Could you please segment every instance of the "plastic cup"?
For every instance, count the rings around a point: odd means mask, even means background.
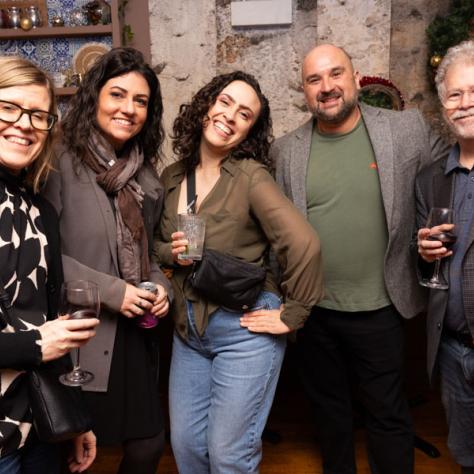
[[[188,240],[188,244],[185,252],[178,255],[178,259],[182,259],[201,260],[202,258],[205,233],[205,223],[204,219],[194,214],[178,214],[178,231],[183,232],[185,240]]]

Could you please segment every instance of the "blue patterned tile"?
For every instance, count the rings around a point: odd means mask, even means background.
[[[103,44],[112,47],[112,40],[111,36],[93,36],[91,37],[65,38],[58,37],[50,39],[40,38],[42,39],[16,40],[0,41],[0,54],[7,55],[20,55],[34,62],[43,69],[52,75],[72,68],[72,63],[75,53],[85,44],[94,42]],[[75,8],[83,6],[91,0],[47,0],[48,14],[49,21],[54,16],[59,14],[66,19],[68,12]],[[68,102],[62,99],[61,102]]]

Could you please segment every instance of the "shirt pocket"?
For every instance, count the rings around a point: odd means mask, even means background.
[[[235,248],[235,244],[238,238],[239,230],[239,220],[228,212],[226,211],[222,211],[217,213],[205,214],[206,226],[204,245],[206,247],[226,253],[232,254],[232,250]]]

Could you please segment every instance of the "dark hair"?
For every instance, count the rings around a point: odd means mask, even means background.
[[[273,163],[269,156],[269,149],[273,138],[269,104],[267,98],[263,95],[258,82],[252,75],[240,71],[236,71],[231,73],[219,75],[215,77],[195,94],[190,103],[181,105],[179,113],[173,124],[173,151],[184,163],[187,171],[194,169],[199,162],[199,147],[201,140],[204,120],[210,108],[216,101],[218,95],[230,83],[236,81],[242,81],[248,84],[255,90],[261,105],[261,109],[258,117],[245,139],[235,148],[231,152],[232,157],[239,159],[251,158],[264,164],[269,168],[273,169]]]
[[[144,154],[144,160],[156,164],[160,155],[160,149],[164,136],[162,125],[163,106],[159,81],[152,69],[145,63],[142,53],[132,48],[114,48],[98,59],[85,75],[77,92],[72,98],[65,116],[62,122],[62,130],[65,145],[72,151],[77,159],[82,161],[87,152],[87,146],[91,132],[91,125],[100,131],[96,118],[97,104],[100,91],[108,80],[131,72],[136,72],[142,75],[150,87],[150,99],[148,104],[147,117],[143,127],[139,134],[132,138],[129,142],[138,144]]]

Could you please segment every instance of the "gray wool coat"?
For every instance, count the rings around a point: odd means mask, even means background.
[[[77,175],[73,168],[72,157],[65,149],[59,150],[57,169],[51,173],[43,191],[43,196],[52,203],[58,214],[60,222],[61,246],[65,280],[84,279],[98,283],[101,301],[100,323],[95,337],[81,348],[81,367],[92,372],[95,376],[94,380],[83,390],[105,392],[107,388],[114,346],[117,323],[117,318],[124,317],[119,312],[125,292],[126,282],[120,278],[117,253],[116,226],[114,214],[109,198],[96,181],[96,173],[82,165]],[[157,175],[150,165],[144,165],[137,175],[137,180],[145,193],[143,208],[144,221],[150,248],[152,247],[154,230],[158,225],[162,207],[163,191]],[[156,263],[152,261],[150,280],[165,287],[170,297],[172,293],[169,281],[163,274]]]
[[[372,144],[379,173],[382,196],[388,231],[388,244],[385,255],[384,266],[385,284],[390,298],[397,311],[405,318],[412,318],[423,310],[426,304],[426,291],[418,284],[413,253],[410,245],[415,227],[415,177],[418,171],[433,161],[447,155],[449,148],[439,137],[433,134],[418,110],[393,111],[360,104],[360,110]],[[313,118],[299,128],[275,141],[270,152],[276,164],[276,179],[286,194],[301,212],[307,215],[306,185],[306,172],[310,151],[313,126]]]

